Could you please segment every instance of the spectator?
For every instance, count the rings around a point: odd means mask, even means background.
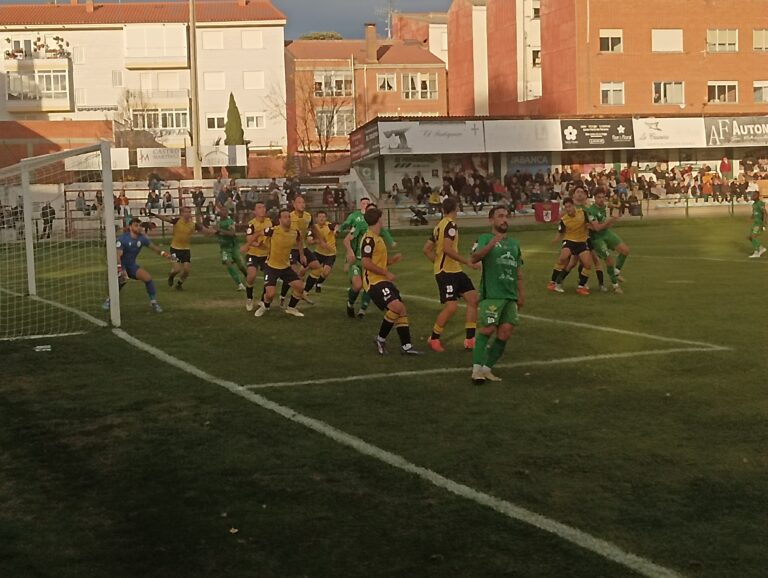
[[[323,205],[329,208],[331,208],[334,206],[335,202],[334,194],[330,186],[326,185],[323,191],[322,197],[323,201]]]
[[[258,190],[256,186],[251,186],[249,190],[245,193],[245,207],[247,211],[252,211],[259,199],[259,194]]]
[[[79,191],[75,200],[75,210],[85,213],[86,209],[86,201],[84,191]]]
[[[147,200],[145,207],[146,213],[154,210],[160,210],[161,204],[159,191],[151,189],[148,193]]]
[[[730,181],[733,177],[733,168],[731,163],[727,156],[724,156],[720,162],[719,171],[721,178],[726,181]]]
[[[398,207],[400,203],[401,197],[399,188],[397,184],[398,183],[393,183],[392,188],[390,193],[390,197],[393,201],[396,207]]]
[[[175,205],[170,190],[167,190],[163,197],[163,212],[168,212],[173,213],[175,209]]]
[[[43,222],[43,229],[41,237],[43,239],[50,239],[54,221],[56,213],[54,209],[51,205],[50,201],[47,201],[44,205],[41,210],[41,218]]]

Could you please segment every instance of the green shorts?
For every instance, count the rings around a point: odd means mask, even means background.
[[[763,229],[763,224],[753,223],[752,229],[751,230],[751,234],[752,236],[756,236],[760,235]]]
[[[478,309],[478,319],[477,323],[479,327],[498,326],[507,323],[517,326],[519,323],[519,318],[517,302],[513,300],[497,299],[487,299],[480,301]]]
[[[592,241],[593,250],[599,258],[604,260],[608,258],[610,254],[605,238],[593,238]]]
[[[239,248],[222,248],[220,253],[222,265],[229,262],[236,263],[240,262]]]
[[[349,266],[347,273],[348,278],[350,283],[354,277],[362,277],[362,271],[363,273],[361,262],[360,260],[357,260]]]

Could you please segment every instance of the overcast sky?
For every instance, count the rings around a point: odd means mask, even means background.
[[[388,0],[272,0],[274,4],[286,14],[288,21],[286,29],[286,39],[293,39],[306,32],[317,31],[336,31],[346,38],[361,38],[363,34],[363,23],[371,21],[378,22],[380,36],[385,34],[385,24]],[[402,12],[419,12],[446,11],[451,4],[451,0],[392,0],[393,8]],[[52,3],[54,0],[0,0],[0,4],[39,3]],[[59,4],[69,3],[69,0],[58,0]],[[99,4],[108,0],[94,0]],[[218,0],[235,2],[237,0]]]

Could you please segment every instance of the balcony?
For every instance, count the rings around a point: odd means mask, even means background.
[[[129,52],[125,53],[125,67],[128,69],[184,69],[189,68],[188,56],[185,48],[184,51],[174,51],[167,53],[152,55],[146,55]]]
[[[6,74],[6,88],[5,103],[7,111],[13,113],[46,112],[67,112],[73,110],[71,72],[71,62],[69,58],[24,58],[4,61],[4,66]]]
[[[186,109],[189,99],[189,90],[184,89],[168,91],[158,90],[139,90],[127,89],[126,94],[127,98],[135,105],[134,108],[147,108],[143,105],[183,105]]]

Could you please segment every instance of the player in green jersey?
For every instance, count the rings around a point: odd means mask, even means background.
[[[753,202],[752,209],[752,225],[751,232],[748,238],[752,242],[753,253],[749,258],[759,258],[766,252],[766,248],[761,245],[760,236],[765,227],[765,225],[768,220],[768,216],[766,212],[766,204],[761,198],[759,191],[755,191],[752,197]]]
[[[588,211],[587,201],[588,197],[586,190],[582,185],[576,185],[571,191],[572,199],[576,210],[581,209],[586,215]],[[592,245],[592,236],[590,235],[587,241],[587,245],[590,251],[599,287],[601,291],[607,291],[604,282],[604,273],[600,266],[599,261],[595,257]],[[558,285],[562,284],[563,280],[567,277],[572,270],[578,266],[579,275],[581,275],[583,269],[583,265],[578,257],[572,254],[571,258],[567,264],[563,269]],[[592,230],[590,224],[590,234]]]
[[[507,236],[508,224],[508,209],[497,205],[489,211],[492,232],[481,235],[474,246],[471,261],[474,263],[483,262],[478,312],[478,328],[473,355],[472,382],[478,386],[486,381],[501,381],[491,370],[503,353],[507,342],[519,320],[518,310],[523,307],[525,299],[522,271],[523,261],[519,242]],[[495,334],[495,338],[489,346],[490,339]]]
[[[239,274],[238,270],[242,273],[243,278],[247,276],[247,272],[240,257],[239,244],[236,235],[234,219],[230,216],[226,207],[222,206],[219,209],[220,220],[217,225],[212,228],[213,234],[216,235],[220,248],[221,263],[226,267],[228,273],[237,286],[238,291],[244,291],[245,287]]]
[[[610,253],[615,250],[618,254],[622,267],[630,252],[629,248],[615,232],[610,228],[620,217],[608,217],[607,195],[604,187],[598,187],[595,192],[595,201],[593,205],[585,209],[589,221],[594,227],[590,232],[590,237],[594,261],[598,262],[598,258],[605,262],[607,270],[614,292],[619,293],[623,292],[619,284],[620,279],[617,264]]]
[[[356,317],[354,304],[358,296],[362,291],[361,305],[357,314],[359,319],[363,319],[370,302],[367,292],[363,291],[362,277],[363,271],[361,261],[360,246],[368,228],[363,215],[369,206],[376,207],[366,196],[359,200],[360,209],[352,212],[342,224],[339,229],[342,234],[346,234],[343,240],[343,244],[346,250],[346,268],[350,285],[346,307],[347,315],[351,318]],[[388,229],[382,228],[381,235],[387,246],[395,248],[396,244]]]

